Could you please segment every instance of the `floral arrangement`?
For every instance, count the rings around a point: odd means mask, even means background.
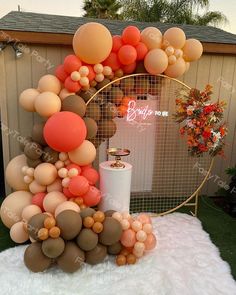
[[[212,156],[223,154],[223,148],[225,144],[224,140],[227,133],[226,123],[221,123],[223,117],[223,113],[226,103],[223,101],[211,104],[212,86],[206,84],[205,90],[201,92],[199,89],[191,89],[189,93],[182,93],[182,97],[176,99],[176,104],[177,110],[174,116],[176,122],[185,124],[180,129],[180,135],[187,135],[188,150],[192,156],[200,156],[207,151]]]

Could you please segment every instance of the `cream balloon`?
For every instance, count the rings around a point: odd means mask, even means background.
[[[41,77],[38,83],[38,88],[40,92],[52,92],[58,95],[61,90],[61,84],[59,80],[56,76],[49,74],[48,74]]]
[[[80,207],[74,202],[68,201],[66,201],[57,206],[56,210],[55,211],[55,217],[61,213],[62,212],[66,210],[72,210],[79,213],[80,211]]]
[[[94,145],[89,141],[88,140],[84,140],[84,142],[76,149],[68,153],[71,161],[76,164],[83,166],[90,164],[95,160],[96,156],[96,149]]]
[[[31,182],[29,186],[29,190],[34,194],[42,192],[45,192],[46,190],[46,186],[42,185],[41,185],[35,180]]]
[[[16,223],[11,227],[10,232],[10,236],[13,241],[20,244],[26,242],[29,238],[29,234],[25,231],[24,226],[24,222],[21,221]]]
[[[185,61],[189,62],[198,60],[201,56],[203,52],[203,47],[200,41],[199,41],[195,39],[188,39],[185,43],[184,47],[183,48],[183,56],[185,60]]]
[[[179,58],[173,65],[169,65],[166,70],[165,72],[165,76],[166,75],[173,78],[177,78],[183,75],[186,70],[186,64],[183,58]]]
[[[1,219],[3,223],[6,227],[10,228],[16,223],[20,221],[21,221],[22,212],[25,207],[31,204],[32,196],[33,195],[29,192],[25,191],[16,191],[7,196],[4,200],[1,206],[0,213]]]
[[[57,178],[53,183],[47,186],[47,191],[48,193],[53,191],[57,191],[62,192],[63,186],[62,188],[62,183],[60,178]]]
[[[168,29],[164,34],[163,36],[165,41],[167,41],[169,44],[170,45],[177,49],[178,49],[182,48],[185,44],[186,38],[184,31],[182,29],[175,27]]]
[[[11,160],[8,164],[6,169],[5,176],[6,180],[10,187],[14,189],[15,190],[29,190],[29,185],[24,182],[24,175],[22,172],[22,168],[25,166],[27,166],[27,159],[25,155],[23,154],[18,156],[17,156]]]
[[[76,94],[74,93],[69,92],[66,88],[64,88],[60,91],[59,96],[61,100],[63,100],[67,97]]]
[[[55,113],[60,111],[61,109],[61,99],[55,93],[51,92],[43,92],[36,97],[35,102],[35,109],[38,114],[44,117],[49,117],[53,115]]]
[[[34,104],[36,97],[41,93],[37,90],[32,88],[24,90],[20,95],[19,100],[20,105],[27,111],[30,112],[35,112],[35,109]]]
[[[154,27],[146,27],[141,33],[141,42],[142,42],[146,45],[149,50],[159,48],[161,48],[162,42],[162,34],[160,30]]]
[[[150,51],[149,51],[144,60],[144,64],[147,71],[151,74],[155,75],[163,73],[166,69],[168,65],[168,58],[165,52],[161,49],[154,49]]]
[[[43,201],[43,206],[45,210],[46,211],[52,213],[53,215],[56,209],[59,205],[67,200],[63,193],[55,191],[48,193],[45,197]]]
[[[23,209],[22,213],[22,217],[23,221],[29,221],[31,217],[37,214],[42,213],[42,210],[36,205],[33,204],[29,205]]]
[[[41,185],[42,185],[46,186],[51,184],[56,180],[57,176],[57,171],[56,167],[52,164],[48,163],[41,163],[35,168],[34,173],[34,177],[37,182]]]

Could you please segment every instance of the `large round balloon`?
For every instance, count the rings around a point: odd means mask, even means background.
[[[24,176],[22,172],[22,167],[27,166],[27,160],[24,154],[17,156],[11,160],[8,164],[6,169],[5,176],[6,180],[10,187],[14,189],[15,190],[28,190],[28,184],[25,183],[23,177],[24,179]]]
[[[24,90],[20,95],[19,100],[20,105],[27,111],[30,112],[35,112],[35,106],[34,108],[35,98],[40,94],[38,90],[32,88]]]
[[[149,50],[159,48],[161,48],[162,40],[162,34],[159,29],[158,29],[154,27],[146,27],[141,33],[141,42],[142,42],[146,45]]]
[[[59,96],[52,92],[46,91],[48,92],[44,92],[38,95],[35,100],[35,104],[34,104],[36,112],[43,117],[49,117],[53,115],[55,113],[60,111],[61,109],[61,101],[59,97]]]
[[[150,51],[149,51],[145,58],[144,63],[146,70],[151,74],[155,75],[163,73],[166,69],[168,65],[168,58],[165,52],[161,49],[154,49]]]
[[[182,29],[175,27],[173,27],[169,29],[164,33],[164,40],[168,42],[168,45],[170,45],[174,47],[175,48],[179,49],[183,47],[185,43],[186,39],[186,37],[184,31]]]
[[[40,92],[43,92],[48,91],[52,92],[56,94],[60,94],[59,93],[61,89],[61,85],[60,81],[56,76],[49,74],[48,74],[41,77],[38,83],[38,88]]]
[[[48,163],[41,163],[35,168],[34,173],[34,177],[37,182],[42,185],[49,185],[53,183],[56,180],[57,176],[57,171],[56,167],[52,164]]]
[[[108,29],[103,25],[95,22],[91,22],[83,25],[77,30],[74,36],[73,41],[73,48],[76,55],[84,62],[90,64],[95,64],[103,62],[109,55],[112,49],[112,37]]]
[[[96,150],[95,146],[90,142],[91,141],[85,140],[79,147],[74,150],[69,152],[69,157],[72,162],[77,164],[81,166],[83,166],[87,165],[91,163],[95,160],[96,156]]]
[[[183,48],[183,54],[185,61],[189,62],[198,60],[201,56],[203,52],[203,47],[200,41],[199,41],[195,39],[188,39],[185,43],[184,47]]]
[[[169,65],[165,71],[165,74],[170,77],[175,78],[182,76],[186,70],[186,63],[183,58],[178,58],[180,59],[177,59],[176,63],[172,65]]]
[[[58,112],[48,119],[45,125],[44,130],[44,136],[46,141],[50,147],[57,151],[64,152],[68,152],[73,150],[79,147],[86,137],[87,133],[86,126],[84,122],[77,114],[70,112]]]
[[[1,206],[0,212],[0,216],[3,223],[6,227],[11,228],[13,225],[21,220],[22,212],[25,207],[31,204],[32,196],[33,195],[29,192],[25,191],[18,191],[12,193],[5,198]]]

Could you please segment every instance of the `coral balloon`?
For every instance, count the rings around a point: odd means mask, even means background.
[[[84,170],[81,175],[85,177],[88,181],[90,185],[95,185],[99,178],[99,175],[97,171],[93,168],[88,168]]]
[[[90,82],[94,80],[96,75],[94,71],[92,66],[88,65],[87,64],[88,71],[89,69],[89,74],[87,75],[87,79],[88,78]]]
[[[20,95],[19,100],[20,105],[27,111],[30,112],[35,112],[35,108],[34,105],[36,97],[41,93],[37,90],[32,88],[24,90]]]
[[[56,77],[62,82],[66,81],[65,80],[68,76],[68,74],[65,70],[64,65],[60,65],[56,68],[55,73]]]
[[[7,182],[9,186],[15,190],[28,190],[29,188],[28,183],[27,185],[24,181],[24,176],[22,172],[22,168],[25,166],[27,166],[27,159],[24,154],[17,156],[11,160],[8,164],[6,169],[5,176]]]
[[[78,71],[79,69],[82,65],[82,64],[79,58],[75,55],[69,55],[65,57],[64,62],[64,67],[65,73],[66,71],[69,75],[70,74],[74,71]]]
[[[85,193],[82,197],[84,201],[84,204],[90,207],[95,206],[99,204],[101,200],[101,193],[97,188],[93,186],[89,186],[89,189],[86,194]]]
[[[46,91],[48,92],[44,92],[37,96],[35,100],[35,109],[38,114],[44,117],[49,117],[53,115],[55,113],[60,111],[61,107],[61,101],[59,97],[55,93]]]
[[[24,222],[21,221],[16,223],[11,227],[10,232],[10,236],[13,241],[17,243],[22,243],[26,242],[29,238],[29,236],[27,232],[25,231],[24,226]]]
[[[80,146],[86,137],[87,133],[86,126],[84,122],[77,114],[70,112],[60,112],[55,114],[47,120],[44,129],[44,137],[48,145],[54,150],[64,152],[68,152],[73,150]]]
[[[117,53],[113,52],[111,52],[107,59],[103,62],[104,67],[105,66],[109,66],[114,71],[116,71],[121,68],[121,64],[118,58],[118,57]]]
[[[54,214],[54,213],[56,209],[59,205],[67,200],[63,193],[54,191],[55,192],[51,192],[46,195],[43,201],[43,206],[46,212],[48,212]]]
[[[182,76],[186,70],[186,63],[183,58],[179,58],[175,63],[176,64],[170,65],[169,65],[165,71],[165,74],[170,77],[175,78]]]
[[[42,192],[43,193],[36,193],[32,198],[32,204],[37,206],[43,211],[44,211],[43,204],[44,197],[46,196],[46,193]]]
[[[65,81],[64,85],[67,90],[71,92],[78,92],[81,88],[81,86],[79,82],[75,81],[72,80],[70,76],[68,76]]]
[[[66,210],[71,210],[76,212],[80,212],[80,207],[74,202],[68,201],[66,201],[57,206],[56,210],[55,211],[55,217],[61,213],[62,212]]]
[[[122,66],[122,69],[125,74],[130,74],[134,72],[136,68],[136,64],[137,66],[136,62],[133,63],[128,65]]]
[[[136,242],[136,234],[133,230],[129,229],[128,229],[124,231],[123,232],[121,238],[121,240],[120,240],[123,246],[128,247],[133,247]]]
[[[83,166],[87,165],[91,163],[95,160],[96,156],[96,149],[94,145],[89,141],[88,140],[84,140],[82,144],[77,148],[69,152],[69,157],[72,162],[77,164]]]
[[[154,234],[148,234],[145,243],[144,241],[145,249],[146,250],[151,250],[155,248],[156,244],[157,243],[156,238]]]
[[[49,74],[48,74],[41,77],[38,83],[38,88],[40,92],[52,92],[56,94],[60,94],[59,93],[61,89],[61,85],[60,81],[56,76]]]
[[[41,208],[36,205],[32,204],[27,206],[23,209],[22,213],[22,217],[23,221],[29,221],[31,217],[32,217],[37,214],[42,213],[42,212]]]
[[[146,27],[141,33],[141,42],[142,42],[147,46],[148,50],[156,49],[157,48],[161,48],[162,40],[162,33],[157,28],[153,27]]]
[[[183,54],[185,61],[189,62],[198,60],[201,56],[203,52],[203,47],[200,41],[199,41],[195,39],[188,39],[185,43],[184,47],[183,48]]]
[[[77,30],[74,36],[73,41],[73,48],[76,55],[84,62],[90,64],[95,64],[103,62],[109,55],[112,49],[112,37],[108,29],[103,25],[95,22],[91,22],[83,25]]]
[[[148,48],[147,47],[144,43],[140,42],[139,42],[137,46],[135,47],[137,52],[137,59],[138,61],[143,60],[148,52]]]
[[[88,190],[89,188],[89,183],[87,179],[83,176],[78,176],[74,177],[70,180],[68,189],[73,195],[80,196],[84,195]]]
[[[121,36],[117,35],[116,35],[112,37],[113,41],[112,52],[118,52],[119,50],[123,45],[122,39]]]
[[[168,58],[165,52],[161,49],[154,49],[150,51],[149,51],[144,60],[144,64],[147,71],[151,74],[155,75],[163,73],[166,69],[168,65]]]
[[[31,204],[32,195],[30,192],[22,191],[18,191],[12,193],[5,198],[1,206],[0,212],[1,220],[6,227],[11,228],[13,224],[17,223],[17,222],[21,221],[21,217],[23,209],[27,206]]]
[[[131,64],[135,62],[137,58],[137,52],[135,48],[133,46],[129,45],[123,45],[118,52],[118,56],[119,60],[123,65],[127,65]]]
[[[122,37],[122,41],[126,44],[128,44],[134,46],[138,45],[139,42],[141,38],[141,36],[140,32],[138,28],[134,26],[128,26],[127,28],[123,30]]]
[[[163,36],[165,41],[167,41],[169,45],[173,46],[173,47],[178,49],[182,48],[185,44],[186,38],[184,31],[182,29],[175,27],[168,29],[164,34]]]

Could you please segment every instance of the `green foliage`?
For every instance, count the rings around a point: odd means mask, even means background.
[[[234,176],[236,176],[236,167],[234,167],[226,169],[226,171],[227,175]]]
[[[120,16],[119,11],[121,7],[121,3],[118,2],[120,1],[112,0],[85,0],[84,6],[83,8],[85,12],[84,16],[87,17],[99,18],[106,19],[119,19]]]

